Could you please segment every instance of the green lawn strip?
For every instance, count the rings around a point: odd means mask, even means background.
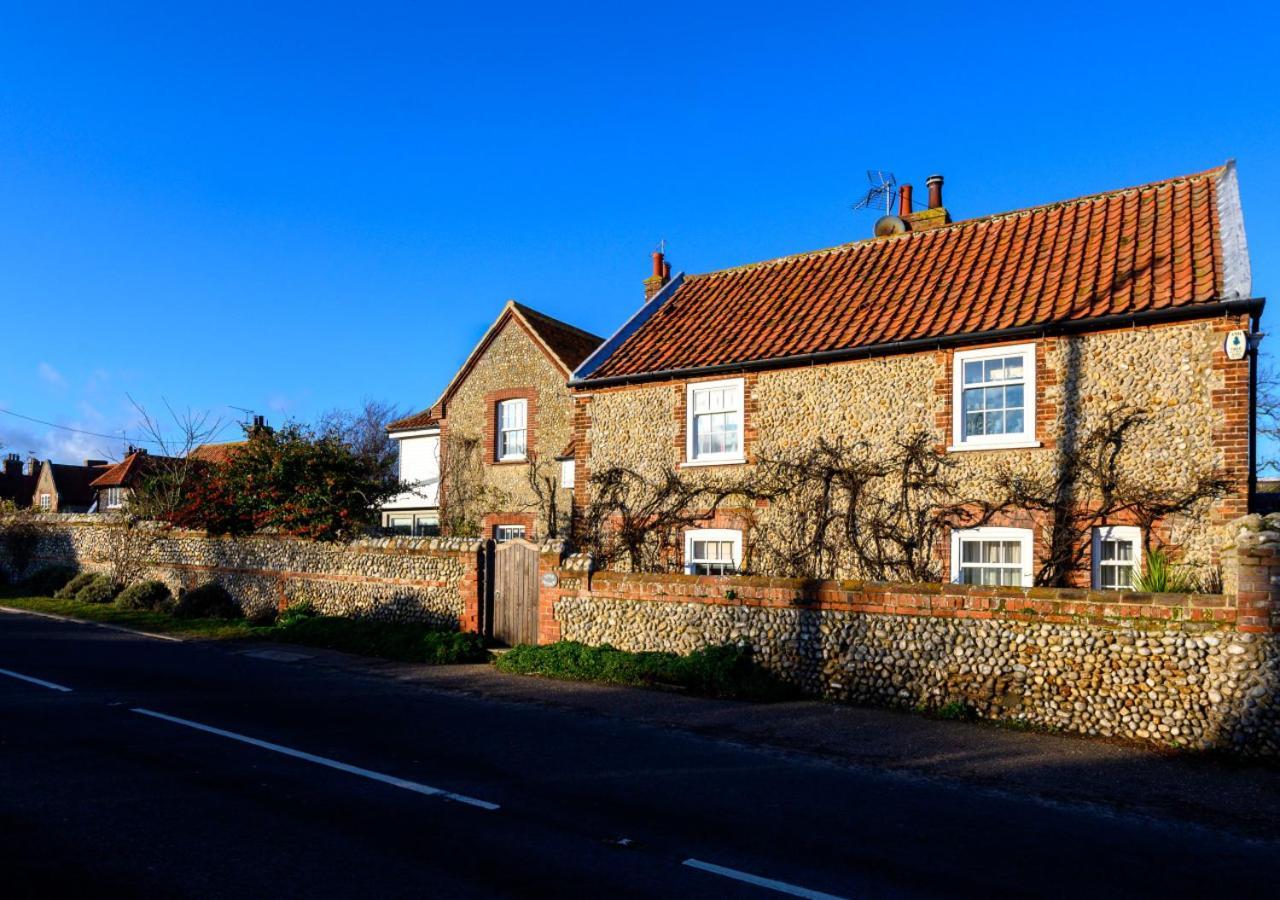
[[[129,610],[121,609],[112,604],[97,604],[43,597],[14,596],[10,594],[0,594],[0,605],[19,609],[65,616],[120,626],[148,632],[181,636],[192,636],[215,639],[258,637],[270,629],[255,628],[243,620],[209,619],[177,619],[166,613],[143,610]]]
[[[495,667],[504,672],[573,680],[656,688],[682,689],[694,694],[720,698],[768,701],[792,699],[798,696],[797,690],[754,662],[748,649],[731,645],[702,648],[687,655],[664,652],[628,652],[607,645],[591,646],[569,640],[540,646],[519,645],[495,660]]]
[[[121,609],[112,604],[95,604],[44,597],[16,596],[11,592],[0,593],[0,605],[35,612],[48,613],[162,634],[223,640],[244,639],[281,642],[408,662],[443,664],[486,661],[489,655],[478,635],[444,630],[424,624],[378,622],[340,617],[311,616],[272,626],[254,625],[243,619],[179,618],[163,612]]]
[[[449,664],[485,661],[490,656],[478,634],[444,630],[427,624],[397,623],[316,615],[261,630],[268,639],[278,641],[400,661],[433,664]]]

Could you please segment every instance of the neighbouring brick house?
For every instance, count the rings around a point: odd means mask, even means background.
[[[1218,526],[1248,511],[1251,495],[1256,332],[1264,301],[1253,296],[1235,165],[1231,163],[1205,173],[954,223],[942,203],[942,178],[930,178],[928,208],[914,212],[905,186],[899,216],[877,222],[877,238],[701,275],[674,276],[658,253],[643,308],[574,372],[576,505],[591,501],[591,474],[619,464],[652,473],[671,468],[698,479],[743,474],[766,458],[824,437],[887,447],[912,432],[924,430],[955,468],[964,496],[982,497],[997,470],[1051,473],[1073,440],[1111,414],[1136,407],[1149,417],[1127,435],[1120,463],[1158,485],[1173,485],[1212,471],[1231,481],[1229,492],[1191,514],[1167,518],[1149,536],[1120,518],[1095,529],[1077,582],[1109,587],[1128,585],[1149,537],[1176,546],[1186,562],[1210,568],[1217,562]],[[1031,584],[1046,541],[1044,517],[1015,510],[974,529],[956,529],[937,551],[942,576],[976,583]],[[769,574],[767,561],[752,558],[750,521],[767,521],[772,507],[720,513],[684,540],[686,572],[715,573],[741,566]]]
[[[416,534],[434,534],[443,521],[445,531],[470,531],[499,541],[517,537],[536,540],[549,534],[548,505],[530,486],[531,465],[557,503],[558,519],[567,518],[571,505],[572,464],[560,465],[572,436],[572,398],[567,382],[572,372],[600,343],[602,339],[511,300],[505,307],[433,406],[390,424],[387,430],[400,444],[401,481],[415,486],[382,506],[383,527]]]
[[[0,501],[8,501],[21,508],[31,506],[39,471],[39,461],[32,457],[25,468],[19,454],[10,453],[5,456],[0,472]]]
[[[94,508],[98,498],[96,490],[90,485],[107,470],[110,464],[103,460],[85,460],[83,465],[59,464],[46,459],[39,466],[31,501],[33,508],[44,512],[61,513],[85,513]]]

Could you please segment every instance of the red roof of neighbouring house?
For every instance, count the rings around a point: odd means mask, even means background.
[[[1234,163],[1199,174],[832,248],[705,274],[688,276],[621,332],[576,376],[579,381],[628,380],[662,373],[739,365],[927,339],[1088,320],[1249,296],[1249,271]]]
[[[222,443],[202,444],[192,449],[188,455],[189,459],[220,465],[226,463],[237,450],[247,445],[247,441],[223,442]]]
[[[539,312],[515,301],[509,301],[435,404],[410,416],[388,423],[387,431],[392,432],[434,427],[439,424],[441,405],[470,371],[507,320],[514,317],[524,326],[555,364],[568,376],[601,345],[602,338]]]
[[[126,487],[133,486],[139,478],[158,462],[164,461],[169,458],[156,456],[140,451],[136,451],[127,455],[123,460],[110,466],[99,476],[91,482],[90,486],[95,489],[114,487]]]

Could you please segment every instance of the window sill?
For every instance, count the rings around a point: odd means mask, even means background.
[[[948,453],[963,452],[984,451],[1039,448],[1043,446],[1041,442],[1034,440],[1015,440],[1015,441],[974,444],[967,444],[951,445],[946,448]]]
[[[528,457],[511,457],[513,458],[497,459],[492,462],[491,465],[499,466],[510,465],[522,465],[528,463]]]
[[[712,459],[690,460],[680,463],[678,468],[686,468],[735,465],[744,465],[746,462],[745,457],[734,457],[732,458],[722,458]]]

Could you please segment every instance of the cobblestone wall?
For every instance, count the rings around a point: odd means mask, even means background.
[[[1228,554],[1237,595],[1161,595],[1057,589],[979,588],[957,585],[882,585],[853,582],[810,583],[781,579],[595,573],[586,586],[579,572],[563,570],[561,592],[549,600],[560,638],[627,649],[687,652],[709,645],[740,643],[751,646],[759,661],[807,691],[829,698],[867,704],[932,709],[959,703],[983,717],[1073,732],[1197,748],[1232,748],[1273,755],[1280,748],[1280,521],[1247,520]]]
[[[310,599],[323,613],[431,623],[451,627],[474,628],[477,608],[479,542],[444,538],[377,538],[344,543],[322,542],[268,535],[240,538],[216,537],[145,524],[132,539],[145,547],[150,576],[165,581],[175,593],[213,580],[225,586],[248,613]],[[0,557],[0,567],[12,580],[53,564],[71,565],[83,570],[109,572],[114,542],[121,540],[123,529],[103,515],[44,515],[35,517],[38,537],[24,572],[14,571],[13,560]]]

